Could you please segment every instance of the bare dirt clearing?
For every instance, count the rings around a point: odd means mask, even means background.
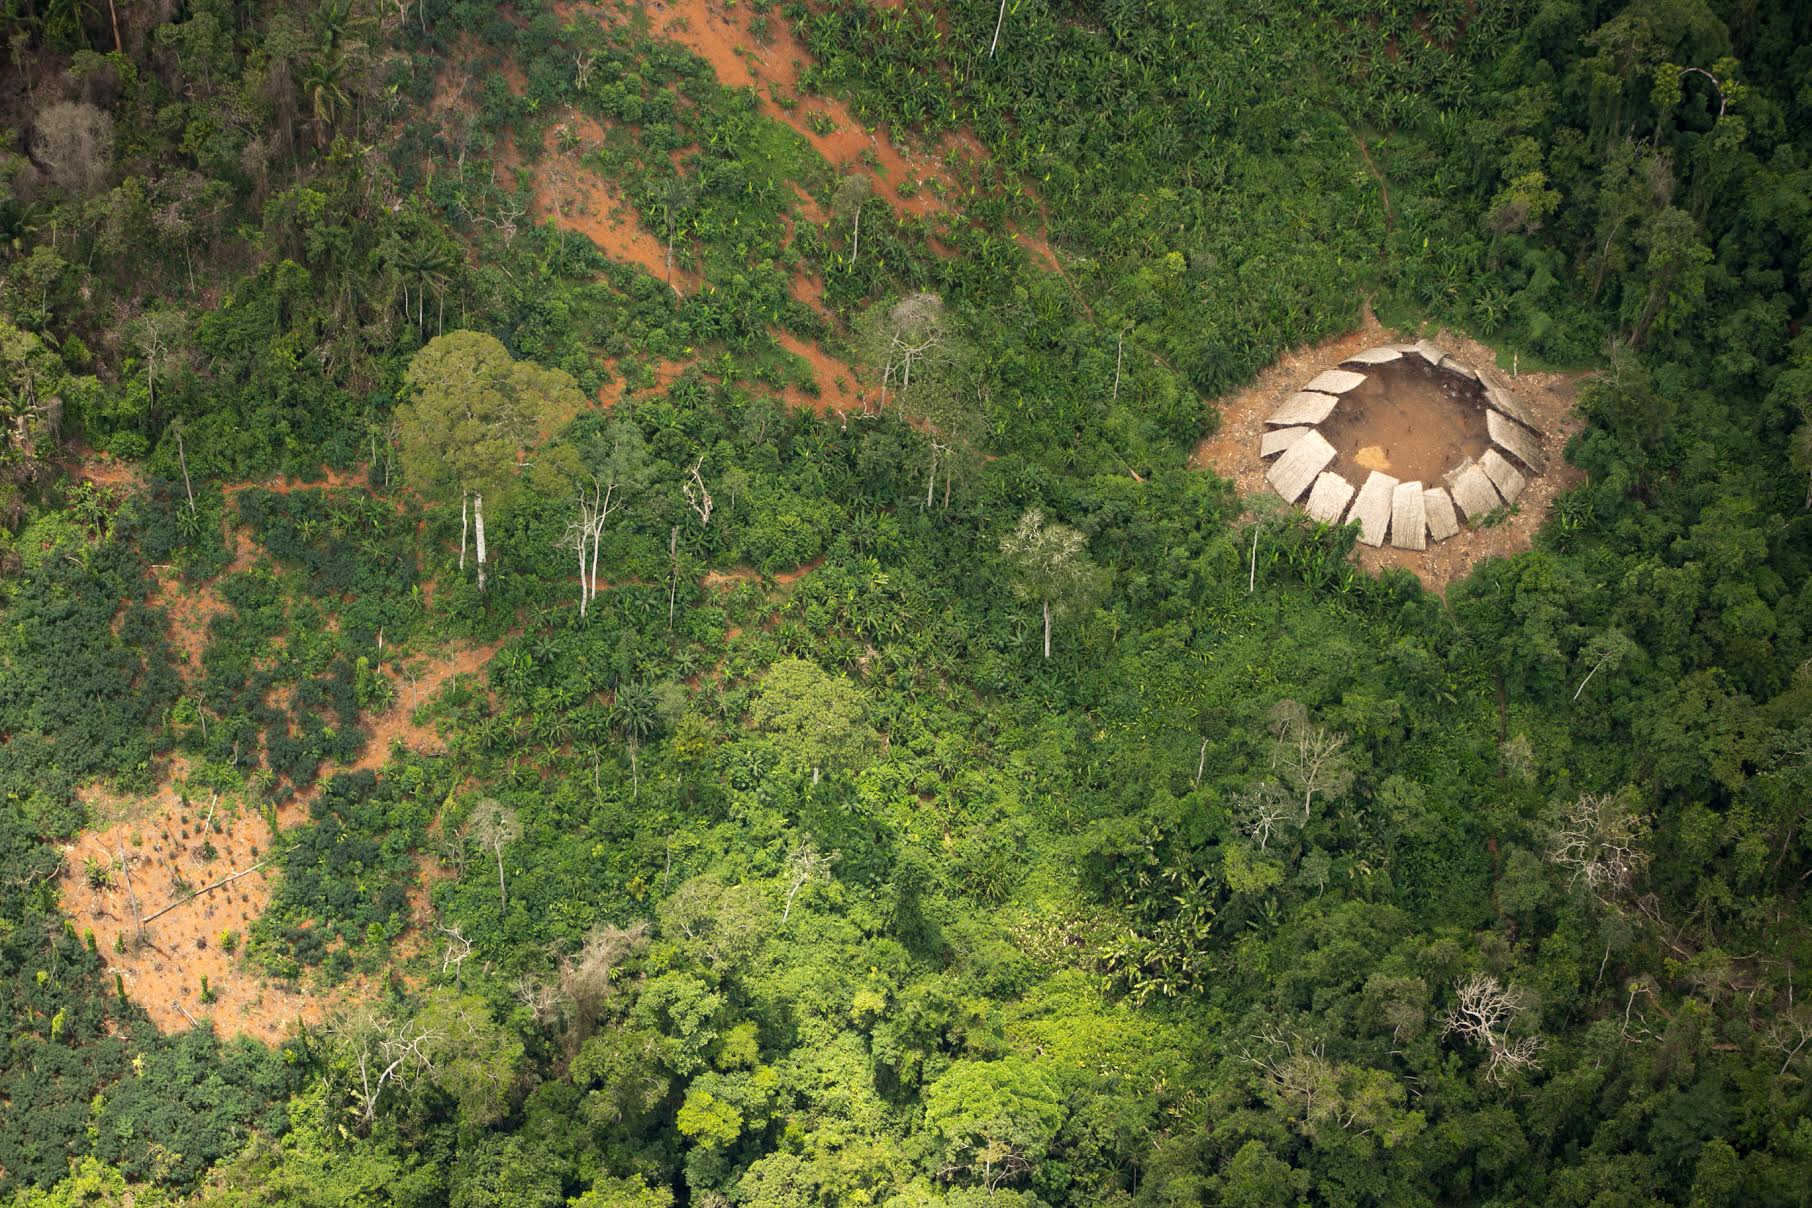
[[[223,794],[207,787],[184,757],[176,757],[149,794],[116,793],[94,784],[78,793],[90,813],[91,827],[66,847],[58,884],[64,911],[79,930],[92,931],[101,952],[127,992],[164,1031],[180,1030],[208,1018],[223,1035],[243,1034],[271,1042],[280,1041],[296,1022],[317,1022],[340,1003],[367,991],[357,980],[326,994],[263,978],[244,960],[245,933],[270,904],[277,867],[267,863],[277,830],[303,823],[319,783],[267,813],[235,792]],[[381,769],[396,744],[424,754],[438,752],[443,744],[431,728],[414,723],[412,713],[455,676],[477,674],[502,644],[456,648],[403,660],[403,672],[388,671],[396,689],[392,706],[380,716],[364,718],[368,744],[352,764],[322,768],[321,780],[338,772]],[[158,573],[151,599],[167,609],[185,683],[195,683],[210,621],[226,609],[217,592],[219,577],[190,585],[172,572]],[[253,486],[282,493],[312,487],[349,487],[363,482],[360,474],[331,472],[314,482],[279,479],[227,484],[228,497]],[[226,575],[252,565],[260,550],[237,526],[230,532],[237,554]],[[152,917],[143,944],[133,943],[138,919]],[[93,469],[106,463],[84,463],[79,471],[92,482],[103,480]],[[236,873],[246,874],[190,899],[190,895]],[[228,932],[235,934],[235,951],[227,951]],[[211,1001],[201,1001],[204,977]]]
[[[1543,435],[1541,444],[1548,461],[1546,472],[1531,478],[1513,513],[1489,527],[1466,528],[1453,537],[1417,552],[1358,544],[1354,556],[1359,565],[1373,572],[1392,565],[1413,571],[1431,590],[1442,592],[1486,557],[1511,555],[1529,547],[1555,497],[1583,481],[1584,473],[1563,460],[1560,453],[1581,422],[1574,408],[1584,374],[1523,373],[1509,381],[1517,396],[1529,408]],[[1265,464],[1258,456],[1259,440],[1269,416],[1315,374],[1361,351],[1396,339],[1366,307],[1358,330],[1286,352],[1247,388],[1211,403],[1221,411],[1221,429],[1198,444],[1190,464],[1212,469],[1235,482],[1243,494],[1269,493]],[[1444,331],[1428,337],[1467,364],[1483,367],[1496,365],[1496,351],[1467,337]],[[1379,443],[1368,439],[1358,447]]]
[[[243,940],[249,928],[270,904],[278,868],[259,863],[270,856],[274,838],[268,817],[249,802],[216,794],[190,782],[187,763],[175,761],[160,786],[148,796],[117,795],[92,785],[81,792],[95,825],[66,848],[58,882],[63,909],[78,930],[92,930],[110,971],[119,974],[128,994],[164,1032],[178,1031],[206,1018],[224,1035],[248,1035],[270,1043],[280,1041],[297,1022],[314,1023],[369,988],[357,979],[326,993],[264,978],[244,959]],[[371,722],[366,752],[350,765],[323,769],[321,780],[342,771],[379,770],[395,743],[426,754],[442,749],[436,733],[409,720],[413,710],[453,677],[477,673],[502,644],[459,649],[430,661],[418,675],[400,680],[393,708]],[[305,822],[315,789],[295,795],[273,813],[279,830]],[[134,944],[135,904],[140,918],[174,907],[146,925],[147,942]],[[189,900],[189,895],[236,872],[252,870],[240,879]],[[226,932],[238,933],[238,951],[228,952],[222,940]],[[108,884],[91,884],[90,870],[103,870]],[[214,1001],[201,1001],[204,977]]]
[[[1362,482],[1369,471],[1380,470],[1402,481],[1440,482],[1441,476],[1468,457],[1476,459],[1490,446],[1482,403],[1461,393],[1460,379],[1437,370],[1417,356],[1370,368],[1365,382],[1346,394],[1319,430],[1338,452],[1332,468],[1352,482]]]
[[[752,13],[738,5],[724,9],[705,0],[672,0],[647,6],[651,27],[657,35],[679,43],[707,62],[725,87],[752,89],[763,114],[796,130],[839,172],[868,175],[876,193],[905,217],[948,213],[943,196],[957,186],[935,156],[899,147],[882,130],[868,131],[839,99],[799,93],[799,77],[813,61],[782,20],[769,16],[765,38],[758,39],[751,30]],[[864,162],[871,156],[877,167]]]
[[[552,219],[559,228],[586,236],[609,258],[640,267],[684,294],[697,291],[704,279],[674,264],[664,241],[641,226],[639,217],[614,184],[586,164],[584,159],[603,142],[603,129],[595,120],[575,114],[547,131],[544,152],[532,167],[534,206],[532,214],[536,221]]]

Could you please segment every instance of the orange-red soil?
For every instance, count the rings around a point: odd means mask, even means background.
[[[66,847],[59,883],[63,908],[78,929],[92,932],[111,972],[118,972],[128,993],[163,1030],[179,1030],[209,1018],[221,1032],[277,1041],[297,1022],[317,1022],[341,1002],[366,990],[356,981],[329,994],[301,993],[282,983],[265,980],[245,963],[243,936],[269,904],[277,868],[268,866],[178,906],[149,924],[145,944],[134,944],[133,895],[143,918],[232,873],[253,868],[269,854],[273,838],[268,821],[253,804],[203,788],[183,758],[177,758],[148,795],[117,794],[99,785],[87,785],[79,794],[90,812],[91,828]],[[439,750],[440,740],[430,729],[411,722],[412,712],[452,677],[477,673],[502,643],[444,651],[407,676],[393,676],[397,697],[387,712],[366,722],[369,737],[364,753],[350,765],[323,769],[323,778],[339,771],[380,769],[395,743],[423,753]],[[187,661],[182,675],[191,681],[198,667],[208,621],[225,609],[216,592],[217,580],[186,586],[173,575],[160,575],[152,597],[171,613],[173,642]],[[317,484],[282,480],[227,485],[229,495],[255,485],[282,492],[305,487],[349,485],[356,476],[331,474]],[[305,820],[314,789],[295,795],[275,812],[280,829]],[[244,532],[234,530],[239,552],[227,573],[249,566],[258,551]],[[107,870],[109,884],[94,888],[87,877],[90,866]],[[239,933],[239,951],[228,953],[220,941],[227,931]],[[80,468],[89,481],[102,480],[91,461]],[[213,1001],[201,1002],[202,977],[206,976]],[[216,849],[212,859],[203,859],[204,842]],[[413,900],[419,913],[426,903],[419,890]],[[125,939],[125,952],[114,951],[116,937]]]

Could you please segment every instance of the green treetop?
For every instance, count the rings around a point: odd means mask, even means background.
[[[462,506],[461,567],[465,558],[466,504],[471,503],[479,587],[485,586],[487,559],[484,500],[505,497],[517,484],[525,453],[585,403],[570,374],[515,360],[499,340],[481,332],[459,331],[435,338],[416,353],[406,373],[404,400],[397,413],[402,465],[408,481],[426,496],[446,502],[457,496]]]

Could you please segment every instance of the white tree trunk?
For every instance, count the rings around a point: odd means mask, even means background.
[[[586,582],[586,591],[588,600],[595,598],[597,578],[597,568],[599,553],[599,547],[601,543],[602,519],[593,526],[591,533],[591,545],[590,560]]]
[[[462,492],[462,526],[459,568],[462,572],[465,568],[469,522],[469,495]]]
[[[1007,0],[1001,0],[997,24],[989,50],[989,58],[994,57],[998,44],[999,38],[1004,21],[1004,17],[1007,5]]]
[[[860,230],[860,223],[861,209],[859,204],[854,214],[854,228],[851,263],[851,268],[853,269],[859,256]]]
[[[1051,612],[1049,602],[1047,598],[1043,603],[1043,657],[1048,660],[1051,654]]]
[[[475,535],[475,550],[478,586],[481,592],[485,589],[487,552],[482,492],[473,492],[473,516]]]
[[[1120,385],[1123,362],[1123,350],[1124,332],[1122,331],[1117,339],[1116,366],[1112,392],[1112,401],[1117,405],[1117,398]]]
[[[580,596],[579,609],[582,620],[587,614],[589,595],[589,580],[587,574],[587,528],[581,527],[576,543],[580,575]]]

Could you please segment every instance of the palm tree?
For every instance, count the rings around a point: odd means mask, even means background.
[[[37,233],[47,212],[46,208],[42,203],[25,201],[12,196],[0,201],[0,251],[15,257],[21,254],[30,245],[30,236]]]
[[[303,81],[303,89],[310,102],[315,124],[317,145],[325,148],[342,111],[350,99],[343,82],[348,70],[347,57],[337,48],[327,43],[309,65]]]
[[[639,795],[639,771],[637,760],[639,745],[657,730],[659,719],[653,692],[644,682],[638,681],[619,686],[611,712],[612,725],[628,746],[632,767],[632,800]]]
[[[409,313],[409,288],[413,282],[416,296],[415,320],[420,333],[425,323],[425,296],[430,290],[437,296],[437,304],[443,303],[444,294],[454,263],[452,256],[443,247],[412,244],[397,254],[394,264],[402,280],[404,315]]]

